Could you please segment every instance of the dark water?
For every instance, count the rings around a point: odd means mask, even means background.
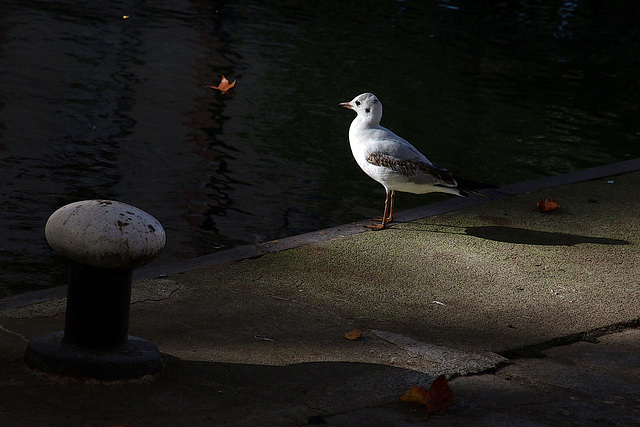
[[[196,256],[246,243],[265,241],[381,214],[383,188],[364,175],[351,158],[346,134],[353,114],[335,106],[366,90],[376,93],[386,107],[383,123],[412,142],[432,160],[468,178],[501,184],[532,179],[640,156],[639,134],[640,58],[640,10],[635,1],[426,1],[357,0],[342,2],[278,1],[31,1],[3,0],[0,4],[0,209],[0,297],[64,284],[67,266],[45,243],[43,229],[48,216],[58,207],[80,199],[107,198],[130,203],[156,216],[166,228],[169,243],[159,262]],[[219,81],[221,72],[238,83],[234,95],[224,96],[204,86]],[[443,196],[402,195],[398,200],[399,210],[433,201]]]

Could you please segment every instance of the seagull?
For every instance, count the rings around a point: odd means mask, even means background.
[[[452,173],[445,169],[435,165],[407,141],[388,129],[380,125],[382,114],[382,104],[373,93],[362,93],[349,102],[340,103],[339,107],[351,109],[358,114],[349,128],[349,141],[353,156],[360,167],[366,174],[384,186],[386,193],[384,212],[380,223],[367,227],[376,230],[380,230],[386,227],[388,223],[395,219],[394,213],[395,193],[397,191],[419,194],[438,192],[451,194],[462,197],[469,197],[470,193],[458,188],[458,183]]]

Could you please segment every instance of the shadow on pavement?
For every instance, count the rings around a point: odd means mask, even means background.
[[[86,382],[31,375],[25,376],[19,361],[14,361],[11,372],[5,372],[3,380],[6,393],[0,408],[13,408],[5,425],[40,425],[43,415],[37,408],[47,407],[47,425],[67,425],[69,420],[82,419],[84,425],[166,425],[169,420],[176,425],[302,425],[321,421],[324,416],[348,413],[356,408],[377,407],[384,405],[397,405],[401,395],[415,383],[428,385],[434,378],[416,371],[376,364],[344,362],[315,362],[281,366],[193,361],[184,360],[164,354],[164,371],[149,380],[119,383]],[[420,415],[413,411],[415,406],[404,404],[395,409],[409,421],[420,421]]]
[[[466,234],[472,236],[490,240],[511,243],[537,245],[548,245],[571,246],[583,243],[588,243],[608,245],[627,245],[630,243],[624,240],[607,238],[584,236],[572,234],[555,232],[549,232],[518,228],[501,226],[481,226],[479,227],[467,227],[465,230]]]

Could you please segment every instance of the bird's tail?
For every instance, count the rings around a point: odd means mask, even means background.
[[[461,190],[464,191],[467,195],[464,197],[469,197],[471,193],[485,198],[490,199],[490,197],[486,195],[474,190],[467,189],[465,190]]]
[[[467,198],[471,196],[471,194],[475,194],[486,198],[490,198],[489,197],[477,191],[468,188],[452,187],[447,187],[435,185],[434,187],[438,188],[438,192],[446,193],[455,195],[460,197]],[[485,188],[490,188],[489,186]]]
[[[467,198],[471,196],[470,192],[456,187],[457,193],[453,193],[461,197]]]
[[[458,189],[461,193],[460,195],[463,197],[468,197],[472,194],[478,195],[486,198],[490,198],[489,197],[477,191],[477,189],[494,189],[499,187],[497,185],[479,182],[456,177],[456,180],[458,184]]]

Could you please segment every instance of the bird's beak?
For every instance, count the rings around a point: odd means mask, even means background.
[[[343,102],[339,104],[338,103],[338,107],[349,108],[347,109],[352,109],[352,107],[350,103],[348,102]]]

